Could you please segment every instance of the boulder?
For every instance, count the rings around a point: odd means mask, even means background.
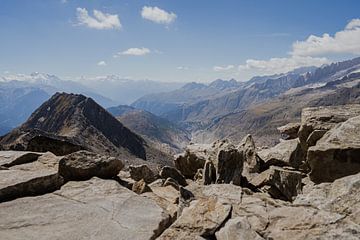
[[[302,147],[305,152],[312,145],[308,145],[307,141],[311,133],[315,130],[327,131],[334,127],[337,124],[345,121],[350,118],[360,115],[360,104],[348,104],[350,105],[333,106],[311,107],[303,109],[301,115],[301,126],[298,133],[299,139]],[[314,144],[313,140],[308,143]]]
[[[210,184],[215,183],[216,179],[216,170],[214,165],[211,161],[207,160],[204,166],[202,177],[204,186]]]
[[[229,143],[223,143],[219,148],[217,159],[217,176],[216,183],[231,183],[236,185],[240,185],[241,179],[244,163],[244,157],[242,153],[238,151],[238,149],[233,145]]]
[[[47,153],[42,156],[38,158],[38,160],[33,162],[19,165],[16,165],[5,170],[0,170],[0,202],[7,201],[18,198],[28,196],[38,195],[54,191],[60,188],[64,181],[62,177],[58,173],[58,165],[59,159],[54,155],[50,153]]]
[[[0,166],[6,167],[10,167],[16,165],[32,162],[37,160],[40,155],[41,157],[42,153],[35,152],[19,151],[0,151]]]
[[[229,216],[231,212],[231,205],[223,203],[217,200],[217,198],[211,197],[207,199],[193,200],[195,201],[191,202],[190,207],[184,209],[181,216],[166,230],[164,232],[158,239],[195,239],[198,237],[208,238],[214,236],[216,231],[224,222]]]
[[[239,239],[264,240],[257,232],[252,229],[246,217],[236,217],[226,222],[225,226],[220,229],[215,235],[217,240],[235,240]]]
[[[335,127],[327,132],[317,143],[316,145],[309,148],[307,157],[307,161],[311,169],[310,176],[311,180],[317,183],[324,182],[330,182],[342,177],[360,172],[360,116],[351,118],[344,122],[339,124]]]
[[[146,182],[142,179],[138,181],[134,183],[133,183],[132,187],[132,191],[138,194],[141,194],[147,192],[151,192],[151,188],[146,184]]]
[[[207,145],[195,144],[191,144],[186,147],[185,152],[176,156],[175,157],[175,161],[174,159],[175,166],[186,178],[193,179],[198,169],[202,169],[205,163],[205,161],[210,157],[208,156],[209,146]]]
[[[59,163],[59,174],[64,177],[66,181],[73,180],[86,180],[91,178],[95,176],[102,178],[111,178],[116,176],[125,165],[118,159],[111,157],[101,155],[86,151],[79,151],[68,155],[62,158]]]
[[[301,124],[302,123],[289,123],[285,125],[277,128],[279,131],[283,139],[287,140],[294,139],[298,137],[298,132],[300,128]]]
[[[249,181],[251,184],[258,188],[266,187],[265,189],[272,197],[287,200],[292,201],[294,197],[301,193],[302,187],[302,173],[296,171],[284,169],[279,167],[271,166],[269,169],[261,173]]]
[[[139,181],[143,178],[146,183],[150,183],[156,180],[156,178],[154,172],[145,164],[141,165],[131,165],[129,166],[129,170],[131,178],[135,180],[135,181]]]
[[[68,182],[58,191],[41,196],[22,198],[9,202],[1,203],[0,222],[1,238],[9,240],[22,239],[36,240],[55,239],[63,240],[74,239],[115,239],[140,239],[156,239],[170,223],[170,216],[152,200],[138,195],[120,185],[116,181],[110,180],[104,180],[97,178],[93,178],[87,181],[75,182]]]
[[[256,152],[255,142],[250,134],[248,134],[248,135],[244,137],[238,147],[238,151],[243,155],[244,163],[244,174],[249,175],[247,174],[255,173],[260,171],[261,163],[261,161]]]
[[[166,187],[167,186],[171,186],[177,190],[179,190],[179,185],[177,181],[171,178],[167,178],[164,182],[162,186]]]
[[[176,182],[182,186],[186,186],[187,185],[185,177],[176,169],[172,167],[166,166],[164,166],[161,170],[159,174],[161,178],[165,179],[170,178],[174,179]]]
[[[264,149],[258,152],[259,157],[264,161],[265,169],[272,165],[279,166],[290,166],[296,169],[300,167],[304,159],[303,152],[301,148],[300,143],[298,139],[288,140],[280,141],[280,143],[273,147],[268,149]]]

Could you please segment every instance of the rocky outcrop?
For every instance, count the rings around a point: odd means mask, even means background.
[[[273,147],[268,149],[264,149],[258,152],[259,157],[263,160],[266,168],[272,165],[281,166],[290,166],[297,169],[301,166],[304,160],[304,155],[302,150],[298,139],[294,139],[290,140],[286,140],[280,141],[280,143]]]
[[[56,192],[41,196],[24,198],[0,204],[1,210],[0,226],[2,238],[10,240],[29,238],[27,239],[79,239],[84,238],[99,239],[155,239],[167,227],[170,222],[170,216],[152,200],[138,195],[120,185],[116,181],[110,180],[102,180],[97,178],[93,178],[84,182],[69,182]]]
[[[294,139],[298,137],[298,132],[300,128],[301,124],[302,123],[289,123],[285,125],[277,128],[279,131],[283,139],[287,140]]]
[[[217,174],[216,183],[231,183],[236,185],[240,185],[244,162],[243,156],[237,149],[234,145],[227,143],[222,143],[219,147],[217,158]]]
[[[171,167],[166,166],[164,167],[163,167],[159,173],[160,177],[164,179],[171,178],[175,180],[176,182],[182,186],[186,186],[187,184],[185,177],[176,169]]]
[[[120,171],[124,166],[121,160],[117,159],[114,157],[110,157],[97,154],[85,151],[79,151],[68,155],[62,158],[59,163],[59,174],[64,177],[66,181],[77,180],[86,180],[96,176],[100,178],[111,178],[117,176]]]
[[[334,181],[335,179],[360,172],[360,116],[351,118],[344,122],[339,124],[325,134],[316,144],[316,145],[309,148],[307,157],[307,161],[311,169],[310,176],[311,180],[317,183],[322,182]]]
[[[176,156],[174,161],[175,165],[175,166],[184,176],[188,178],[193,179],[198,169],[202,169],[203,168],[206,161],[209,157],[208,155],[209,147],[206,145],[190,144],[192,145],[187,146],[185,152]]]
[[[306,152],[307,149],[315,144],[317,140],[321,138],[324,133],[332,128],[337,124],[345,121],[350,118],[360,115],[360,104],[355,104],[351,105],[334,106],[318,107],[303,108],[301,115],[301,126],[298,133],[299,139],[302,147]],[[315,130],[319,130],[316,135],[312,136],[311,135]]]
[[[142,178],[146,183],[150,183],[156,180],[156,177],[154,173],[146,164],[141,164],[143,165],[130,165],[129,168],[130,177],[136,181],[140,181]]]
[[[28,163],[24,163],[20,165],[16,165],[0,171],[0,202],[7,201],[22,197],[42,194],[54,191],[60,188],[64,181],[62,177],[58,173],[58,167],[59,158],[50,153],[48,153],[40,157],[35,161]],[[22,154],[19,153],[14,155],[20,156]]]
[[[170,228],[164,231],[164,233],[157,239],[197,239],[197,237],[202,237],[207,238],[214,235],[216,231],[229,216],[231,212],[231,205],[223,203],[219,201],[215,198],[210,198],[208,199],[202,199],[193,201],[190,206],[183,211],[181,216],[172,224]]]
[[[285,200],[292,201],[294,197],[301,193],[302,187],[302,176],[301,172],[284,169],[279,167],[271,166],[269,169],[261,173],[255,177],[251,179],[250,183],[258,188],[262,188],[272,196],[272,197]]]

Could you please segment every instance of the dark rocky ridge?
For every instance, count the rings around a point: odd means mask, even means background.
[[[52,135],[69,138],[76,143],[86,149],[92,150],[96,152],[116,152],[122,149],[129,151],[132,154],[143,159],[146,159],[145,141],[139,136],[133,133],[93,100],[82,95],[61,93],[57,93],[51,99],[46,102],[32,114],[28,120],[21,126],[2,138],[0,142],[5,148],[11,148],[16,144],[15,140],[22,134],[34,130],[44,132]]]

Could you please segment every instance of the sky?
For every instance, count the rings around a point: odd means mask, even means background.
[[[116,75],[131,79],[149,79],[170,82],[209,82],[218,78],[227,79],[234,78],[241,81],[247,80],[254,76],[286,72],[298,67],[307,66],[319,66],[332,62],[356,57],[360,55],[360,0],[303,0],[299,1],[277,0],[115,0],[0,0],[0,75],[37,72],[53,74],[65,79],[78,79],[82,76],[89,77]]]

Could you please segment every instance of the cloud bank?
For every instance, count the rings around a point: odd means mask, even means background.
[[[101,30],[108,29],[121,29],[122,27],[119,17],[115,14],[113,15],[106,13],[104,13],[98,10],[93,10],[93,16],[90,16],[88,12],[85,8],[77,8],[76,10],[77,12],[76,16],[77,14],[78,25],[83,25],[89,28]]]
[[[167,25],[173,22],[174,22],[177,17],[177,16],[175,13],[171,12],[171,13],[157,7],[144,6],[142,9],[141,14],[142,18],[160,24],[165,24]]]

